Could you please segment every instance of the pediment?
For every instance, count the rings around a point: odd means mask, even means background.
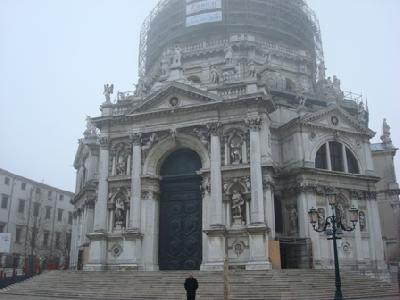
[[[305,125],[321,127],[326,128],[358,134],[365,134],[372,137],[376,134],[371,130],[362,125],[357,119],[339,106],[333,106],[304,116],[300,119],[300,123]]]
[[[175,82],[164,87],[160,90],[147,97],[142,104],[134,109],[131,113],[153,112],[155,111],[172,110],[208,104],[221,101],[217,95],[198,89],[192,86]]]

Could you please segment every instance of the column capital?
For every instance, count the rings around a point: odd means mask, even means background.
[[[221,136],[222,132],[222,124],[219,122],[214,122],[212,123],[208,123],[207,126],[208,130],[210,134],[210,135],[215,136]]]
[[[251,117],[246,119],[246,125],[249,127],[250,131],[259,131],[261,129],[262,121],[261,117]]]
[[[141,146],[142,140],[142,134],[140,133],[131,133],[129,137],[130,137],[130,140],[133,146]]]
[[[104,149],[108,149],[110,145],[110,138],[107,136],[101,136],[99,139],[100,147]]]

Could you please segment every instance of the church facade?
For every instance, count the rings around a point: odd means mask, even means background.
[[[344,268],[382,270],[386,268],[377,196],[377,183],[381,180],[374,164],[375,152],[380,146],[371,147],[370,140],[376,135],[368,126],[369,113],[362,101],[343,92],[338,77],[326,77],[318,26],[315,17],[303,1],[253,1],[245,7],[238,1],[191,1],[170,0],[161,1],[144,24],[141,46],[140,77],[135,92],[118,92],[113,100],[114,85],[104,86],[105,101],[101,106],[101,115],[89,119],[74,162],[77,172],[71,267],[89,270],[121,269],[156,270],[222,270],[226,258],[232,267],[255,270],[272,268],[271,245],[279,241],[282,266],[287,267],[333,268],[333,250],[325,235],[312,230],[307,213],[313,207],[317,209],[321,223],[332,212],[326,197],[326,190],[336,190],[339,214],[349,223],[348,209],[353,206],[358,207],[360,221],[355,232],[343,233],[339,245],[339,255]],[[391,186],[391,201],[398,201],[398,187],[395,178]],[[384,137],[390,139],[390,132],[386,126]],[[294,20],[289,26],[283,21]],[[266,18],[257,18],[260,13]]]

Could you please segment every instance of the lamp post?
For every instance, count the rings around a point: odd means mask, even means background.
[[[350,216],[350,220],[353,226],[349,227],[343,223],[342,214],[336,215],[337,201],[336,193],[332,190],[328,190],[326,193],[326,197],[328,202],[332,209],[332,215],[325,218],[323,226],[318,222],[318,212],[315,208],[311,208],[308,213],[309,217],[310,223],[315,231],[320,233],[325,232],[329,236],[328,239],[333,241],[334,258],[335,274],[335,287],[336,287],[334,300],[344,300],[341,289],[341,281],[337,248],[337,239],[342,239],[337,236],[341,231],[346,231],[350,232],[355,230],[356,225],[358,221],[358,209],[353,206],[349,210]]]

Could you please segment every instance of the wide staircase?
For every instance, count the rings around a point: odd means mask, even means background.
[[[108,299],[113,300],[152,299],[175,300],[186,299],[183,284],[188,272],[135,272],[131,271],[109,272],[94,272],[52,271],[17,284],[0,291],[0,299]],[[334,298],[334,270],[273,270],[269,271],[229,271],[229,300],[287,299],[299,300],[303,299],[324,300]],[[397,288],[390,284],[353,273],[342,272],[342,290],[346,299],[400,299]],[[194,272],[193,275],[198,279],[200,287],[196,299],[224,300],[223,272]]]

